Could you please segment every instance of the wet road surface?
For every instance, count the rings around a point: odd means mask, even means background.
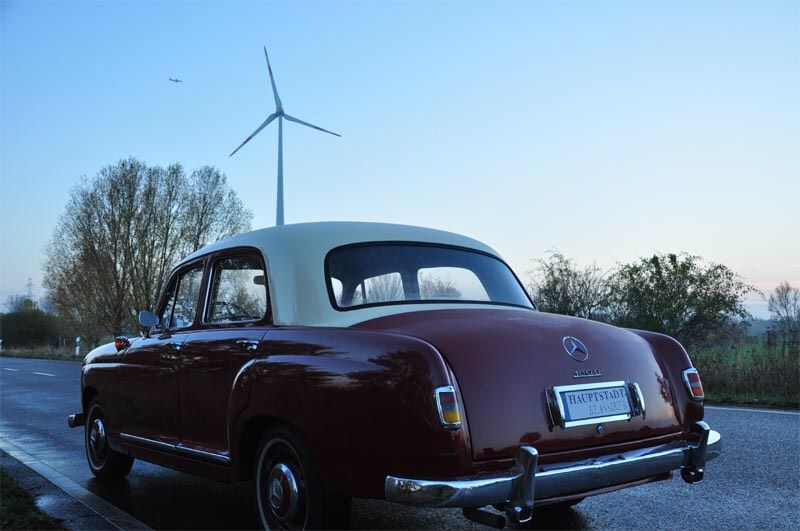
[[[708,407],[705,420],[722,435],[722,456],[708,464],[704,482],[688,486],[678,478],[594,497],[565,512],[539,511],[529,529],[678,529],[713,529],[800,528],[800,415],[796,413]],[[85,462],[82,429],[68,429],[65,416],[80,410],[79,387],[80,363],[0,357],[0,438],[6,439],[88,490],[96,494],[155,529],[251,529],[257,527],[248,484],[233,486],[195,477],[136,460],[128,480],[107,484],[94,479]],[[464,519],[458,509],[415,509],[374,500],[354,500],[350,526],[355,529],[489,529]]]

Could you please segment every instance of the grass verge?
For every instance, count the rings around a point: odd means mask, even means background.
[[[0,351],[0,357],[26,358],[33,359],[42,359],[79,362],[83,361],[84,355],[75,356],[73,352],[61,350],[47,349],[4,349]]]
[[[800,403],[784,401],[780,398],[760,395],[732,394],[706,393],[705,403],[711,405],[738,405],[758,407],[799,410],[800,408]]]
[[[701,349],[690,354],[694,365],[700,373],[707,400],[714,402],[721,402],[759,406],[773,406],[796,409],[800,408],[800,353],[769,345],[765,341],[754,340],[731,345],[726,348],[708,349]]]
[[[62,529],[57,522],[40,511],[36,506],[31,496],[19,486],[18,482],[2,468],[0,468],[0,529],[6,530],[39,529],[53,530]]]

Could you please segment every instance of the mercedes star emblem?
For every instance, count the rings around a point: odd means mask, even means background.
[[[588,361],[589,353],[587,348],[581,341],[574,337],[566,336],[562,340],[562,344],[564,349],[568,355],[577,361],[582,362]]]

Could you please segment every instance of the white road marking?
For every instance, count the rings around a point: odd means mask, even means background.
[[[48,465],[27,453],[8,439],[0,438],[0,448],[13,457],[45,478],[57,487],[88,507],[103,518],[113,527],[120,530],[149,530],[150,528],[140,521],[99,496],[89,491]]]
[[[705,406],[705,409],[716,410],[720,410],[748,412],[769,413],[777,414],[799,416],[800,412],[791,411],[773,410],[762,409],[748,408],[728,407],[712,406]]]
[[[3,370],[15,372],[18,372],[18,369],[8,368],[3,368]]]
[[[57,376],[55,374],[40,372],[33,372],[33,374],[35,374],[45,376],[53,377]]]

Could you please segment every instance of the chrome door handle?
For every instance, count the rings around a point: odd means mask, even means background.
[[[237,340],[236,344],[240,349],[249,353],[253,354],[257,353],[260,342],[255,340]]]
[[[181,343],[177,342],[169,342],[165,344],[167,352],[163,352],[161,355],[162,360],[173,362],[177,361],[179,358],[179,353],[181,349]]]

